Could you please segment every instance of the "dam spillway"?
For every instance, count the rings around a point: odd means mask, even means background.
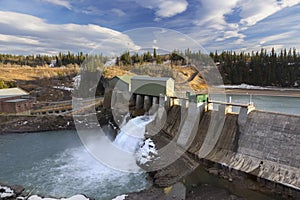
[[[187,149],[188,154],[192,155],[197,159],[223,166],[230,170],[234,170],[256,178],[257,181],[264,182],[266,186],[269,184],[274,189],[297,198],[299,197],[300,183],[300,145],[300,116],[284,114],[255,110],[248,112],[247,108],[241,108],[239,113],[225,113],[226,109],[222,108],[218,111],[212,110],[205,111],[204,107],[197,112],[201,112],[198,127],[195,134],[192,138]],[[167,119],[163,127],[155,137],[157,142],[163,138],[179,138],[183,128],[186,129],[187,125],[183,125],[189,110],[176,105],[168,109]],[[148,128],[149,135],[153,135],[152,131],[151,123]],[[191,165],[187,167],[192,171],[194,166]]]

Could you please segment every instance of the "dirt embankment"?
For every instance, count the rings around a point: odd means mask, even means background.
[[[75,127],[72,116],[52,116],[48,115],[50,116],[0,116],[0,134],[11,133],[15,133],[36,132],[44,131],[65,130],[70,130],[75,129]]]
[[[77,116],[75,121],[72,115],[67,115],[63,116],[59,115],[51,115],[29,116],[19,116],[9,115],[11,116],[0,115],[0,134],[13,133],[18,133],[41,132],[45,131],[68,130],[75,130],[77,126],[86,129],[92,128],[96,125],[89,123],[89,119],[88,116],[82,115],[83,116],[77,115]],[[102,126],[107,124],[110,122],[116,126],[117,126],[113,118],[111,110],[102,108],[100,108],[97,114],[98,123]],[[76,127],[75,125],[76,121]]]

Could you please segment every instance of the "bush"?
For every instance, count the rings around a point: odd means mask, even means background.
[[[8,88],[8,87],[3,80],[0,80],[0,89]]]

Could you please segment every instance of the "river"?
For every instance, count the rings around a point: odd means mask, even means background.
[[[286,114],[299,115],[300,115],[300,98],[298,97],[273,96],[255,95],[243,95],[231,94],[226,96],[227,100],[225,101],[229,101],[230,96],[233,103],[238,103],[247,104],[251,101],[252,101],[256,109],[271,112],[277,112]],[[212,100],[219,100],[224,101],[224,96],[218,95],[212,95]],[[234,107],[233,108],[233,112],[238,112],[240,108]]]
[[[91,197],[102,200],[109,199],[118,195],[130,192],[142,190],[151,186],[151,182],[146,180],[147,174],[143,172],[139,173],[127,173],[114,170],[100,163],[91,156],[82,145],[76,132],[74,131],[56,131],[50,132],[24,134],[14,134],[0,135],[0,181],[11,185],[18,184],[23,186],[30,190],[34,189],[33,193],[46,196],[61,197],[68,197],[77,194],[85,194]]]
[[[86,150],[83,146],[76,132],[77,131],[54,131],[52,132],[14,134],[0,135],[0,181],[11,185],[16,184],[26,187],[29,191],[33,189],[33,193],[46,196],[61,197],[66,197],[78,194],[85,194],[93,198],[106,200],[125,193],[137,191],[151,187],[151,182],[147,180],[147,175],[145,172],[135,173],[127,173],[112,169],[102,164],[93,158]],[[293,114],[300,114],[300,98],[286,97],[253,96],[252,99],[257,109]],[[249,96],[243,95],[232,95],[232,102],[245,103],[249,103]],[[219,185],[214,186],[219,187]]]

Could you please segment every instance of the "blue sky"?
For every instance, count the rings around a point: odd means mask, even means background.
[[[282,48],[295,48],[300,49],[300,0],[196,0],[101,0],[95,1],[89,0],[0,0],[0,53],[29,54],[54,54],[60,51],[64,52],[68,50],[89,52],[105,41],[109,40],[104,50],[110,51],[121,46],[125,48],[138,46],[132,37],[125,33],[132,29],[148,27],[158,27],[175,30],[192,38],[204,47],[207,51],[224,50],[250,51],[274,47],[278,50]],[[175,38],[167,38],[168,42],[176,46]]]

